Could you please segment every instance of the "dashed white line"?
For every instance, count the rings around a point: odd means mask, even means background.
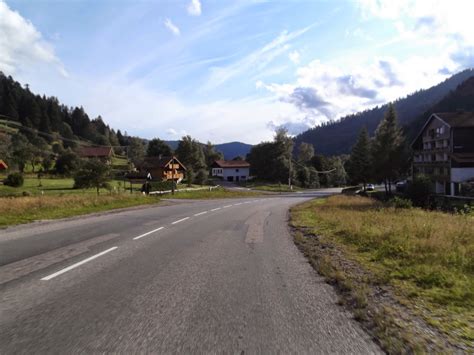
[[[223,206],[223,208],[228,208],[233,206],[231,205],[225,205],[227,206]]]
[[[119,247],[115,246],[102,252],[92,256],[77,263],[63,269],[57,272],[47,276],[40,280],[47,281],[75,268],[83,264],[93,260],[118,248]]]
[[[208,213],[208,211],[204,211],[196,214],[194,214],[194,216],[198,216]]]
[[[184,217],[186,218],[183,218],[179,220],[172,222],[173,225],[184,221],[190,218],[188,217]]]
[[[153,230],[138,236],[134,237],[133,240],[137,240],[151,234],[163,229],[165,227],[160,227],[158,228]]]
[[[238,203],[234,204],[234,206],[238,206],[243,204],[241,203]]]
[[[211,211],[216,211],[222,209],[219,207],[217,208],[211,209]]]

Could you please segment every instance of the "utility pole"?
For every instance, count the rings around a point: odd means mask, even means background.
[[[174,174],[174,170],[175,166],[174,161],[174,157],[172,157],[172,161],[171,165],[172,169],[171,176],[172,174],[172,195],[174,195],[175,191]]]
[[[292,158],[290,154],[289,165],[289,174],[288,181],[289,189],[292,190],[292,184],[291,180],[292,172]]]

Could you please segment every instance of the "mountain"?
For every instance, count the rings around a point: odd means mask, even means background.
[[[474,77],[471,77],[462,83],[453,91],[449,93],[433,106],[418,117],[406,127],[406,132],[410,142],[415,138],[425,123],[427,119],[432,113],[441,112],[468,111],[474,112]]]
[[[378,107],[355,114],[346,116],[334,122],[326,123],[308,130],[298,135],[295,139],[296,147],[302,142],[311,143],[314,147],[316,152],[327,156],[343,154],[349,153],[351,148],[355,143],[358,135],[362,127],[366,126],[371,136],[382,119],[388,105]],[[468,69],[456,74],[437,85],[425,90],[420,90],[394,102],[401,125],[408,126],[431,108],[462,83],[474,75],[474,69]]]
[[[238,156],[246,157],[246,156],[250,151],[252,145],[240,142],[228,142],[230,143],[216,144],[214,148],[224,154],[224,159],[230,160]],[[177,147],[180,141],[175,140],[173,141],[165,141],[174,151]]]

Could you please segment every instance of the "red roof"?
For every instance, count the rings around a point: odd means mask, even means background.
[[[98,157],[96,158],[105,157],[109,157],[113,154],[112,147],[81,147],[79,151],[79,156],[82,157],[89,157],[87,158],[94,157]]]
[[[213,165],[222,168],[249,168],[250,166],[251,165],[247,162],[242,160],[216,160]]]
[[[8,165],[2,160],[0,160],[0,170],[4,170],[8,169]]]

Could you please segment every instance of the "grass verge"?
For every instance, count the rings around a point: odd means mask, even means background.
[[[395,209],[372,199],[356,196],[334,196],[324,200],[316,200],[294,207],[291,212],[291,222],[295,230],[295,241],[318,272],[326,277],[327,281],[337,286],[341,296],[341,302],[352,310],[356,319],[362,322],[388,352],[439,351],[474,351],[474,217],[470,215],[456,215],[412,209]]]
[[[98,196],[90,195],[39,196],[8,198],[0,198],[0,227],[4,227],[38,220],[62,218],[128,207],[143,205],[156,204],[161,200],[158,197],[126,194],[120,194],[116,195],[102,195]]]
[[[184,192],[178,192],[174,195],[168,194],[162,196],[166,198],[181,199],[216,199],[231,198],[252,197],[261,196],[261,194],[256,192],[248,191],[243,191],[227,190],[223,188],[216,188],[210,191],[208,190],[200,190]]]

